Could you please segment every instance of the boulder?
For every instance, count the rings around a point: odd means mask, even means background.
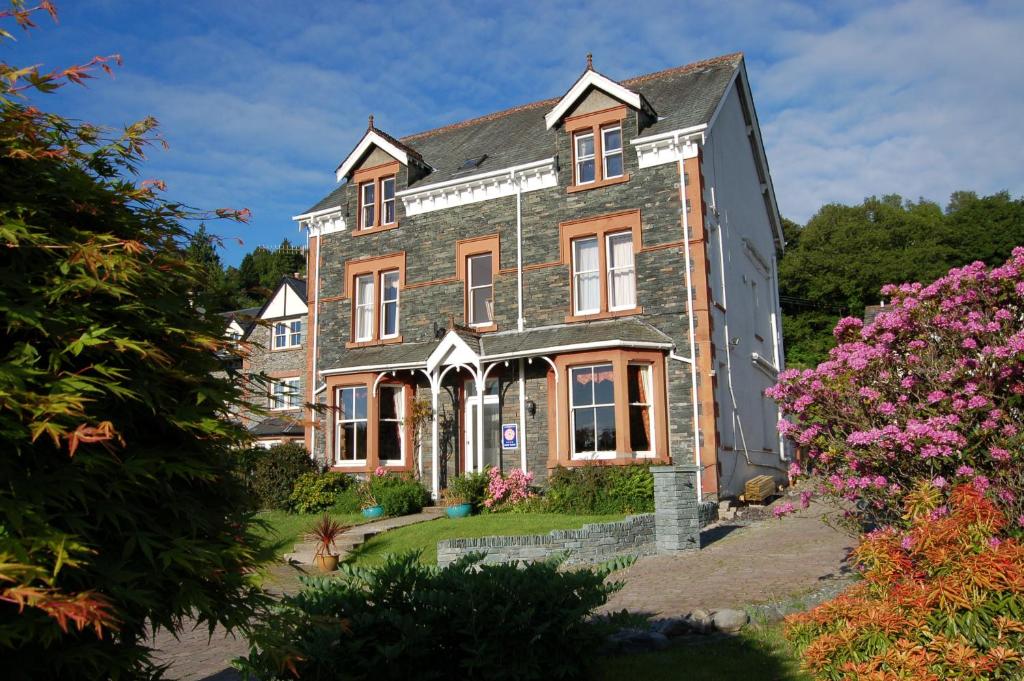
[[[683,619],[691,632],[701,634],[709,634],[715,631],[713,620],[712,612],[702,608],[698,608],[687,614]]]
[[[669,640],[664,634],[653,631],[634,629],[623,629],[609,636],[608,641],[610,649],[620,652],[629,654],[661,650],[669,647]]]
[[[712,617],[712,621],[715,629],[722,632],[729,633],[736,633],[749,623],[749,616],[745,611],[732,609],[716,610]]]
[[[693,629],[690,622],[686,618],[679,617],[677,618],[669,618],[657,621],[651,627],[651,631],[661,634],[669,638],[673,638],[685,635],[691,633]]]

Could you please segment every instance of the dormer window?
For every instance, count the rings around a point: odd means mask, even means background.
[[[367,229],[376,226],[375,213],[376,204],[375,197],[376,182],[371,181],[361,185],[361,207],[362,205],[360,228]]]
[[[627,181],[630,177],[625,173],[623,146],[623,126],[627,113],[626,107],[621,106],[565,119],[565,129],[571,135],[573,159],[573,177],[569,192],[591,189]]]
[[[381,180],[381,190],[382,200],[381,205],[382,219],[382,224],[387,225],[395,223],[395,177],[391,176]]]
[[[360,213],[359,230],[365,230],[388,227],[396,225],[395,202],[395,176],[391,175],[364,182],[359,184]]]

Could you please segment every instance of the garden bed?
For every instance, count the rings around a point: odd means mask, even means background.
[[[437,542],[447,539],[484,537],[497,535],[504,536],[515,536],[541,534],[560,529],[577,529],[588,523],[612,522],[623,519],[626,514],[606,515],[579,515],[544,513],[503,513],[499,514],[486,514],[456,520],[444,518],[430,522],[401,528],[376,536],[354,552],[350,560],[357,565],[379,564],[389,554],[420,550],[420,562],[432,565],[437,563]]]

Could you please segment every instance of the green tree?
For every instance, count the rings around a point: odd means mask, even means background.
[[[194,290],[193,297],[196,306],[207,312],[217,312],[235,309],[242,301],[239,289],[232,286],[227,277],[217,250],[217,237],[207,230],[205,223],[201,223],[196,231],[190,235],[184,257],[199,267],[201,278]]]
[[[250,305],[261,305],[278,284],[283,276],[301,275],[305,269],[305,255],[302,249],[292,245],[288,239],[284,239],[276,249],[258,247],[246,255],[241,262],[236,274],[229,271],[229,276],[244,296],[243,301]]]
[[[109,66],[99,57],[89,64],[50,74],[0,63],[0,316],[4,321],[0,360],[0,580],[0,652],[5,678],[118,678],[158,676],[143,641],[151,628],[179,630],[187,616],[209,626],[244,627],[267,599],[251,576],[266,554],[243,509],[244,492],[231,473],[232,451],[245,434],[228,420],[230,409],[244,400],[239,386],[212,375],[219,365],[214,351],[228,351],[219,320],[204,319],[191,305],[190,296],[205,275],[186,255],[185,209],[160,198],[157,183],[134,183],[133,174],[154,134],[155,120],[147,119],[117,133],[43,112],[26,97],[89,77],[92,68]],[[17,1],[0,19],[16,18],[25,26],[31,12]]]

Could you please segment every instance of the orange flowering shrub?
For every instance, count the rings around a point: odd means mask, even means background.
[[[863,579],[832,601],[786,619],[786,635],[801,651],[803,667],[818,679],[863,681],[969,679],[1024,679],[1024,547],[1018,540],[1000,538],[1009,519],[972,485],[957,486],[946,503],[929,486],[922,486],[907,495],[905,507],[910,530],[886,529],[867,534],[853,554]]]

